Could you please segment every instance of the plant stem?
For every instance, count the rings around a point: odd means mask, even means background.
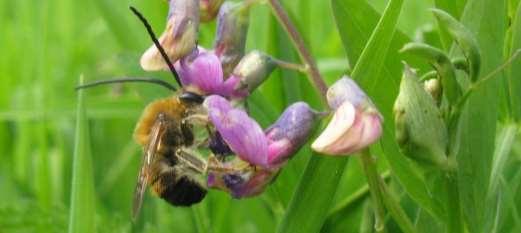
[[[365,185],[359,189],[352,194],[341,201],[333,208],[331,210],[328,215],[328,219],[329,218],[335,215],[348,208],[359,200],[365,197],[370,190],[368,185]],[[390,171],[387,171],[382,174],[382,178],[386,181],[389,180],[390,176]]]
[[[312,84],[317,90],[320,94],[321,98],[324,103],[327,103],[326,95],[327,89],[327,85],[323,79],[319,71],[315,61],[306,47],[304,41],[302,37],[290,19],[287,13],[283,7],[278,0],[269,0],[268,2],[273,12],[277,19],[284,29],[288,34],[300,57],[307,67],[308,69],[308,75]]]
[[[377,172],[376,164],[371,155],[369,149],[364,149],[361,154],[361,159],[373,199],[373,201],[376,214],[375,229],[378,231],[379,224],[383,224],[380,227],[384,227],[383,217],[385,216],[384,204],[390,214],[404,233],[412,233],[416,232],[414,226],[394,196],[388,189],[383,179]]]
[[[452,233],[456,233],[463,232],[461,221],[461,212],[459,198],[459,192],[457,178],[457,173],[450,171],[448,171],[445,177],[447,197],[446,209],[447,217],[446,223],[447,231],[445,232]]]
[[[406,233],[415,233],[416,231],[412,223],[407,215],[403,209],[400,205],[399,202],[392,192],[389,190],[383,180],[379,177],[379,188],[381,189],[382,199],[390,213],[390,214],[402,231]]]
[[[385,208],[383,203],[381,190],[379,187],[379,176],[376,169],[375,163],[372,157],[371,157],[369,149],[364,149],[361,154],[360,157],[362,163],[363,169],[367,179],[372,198],[373,207],[375,210],[375,224],[374,229],[375,227],[376,232],[385,232]]]
[[[277,59],[273,58],[273,60],[277,66],[278,65],[281,68],[285,69],[292,70],[307,74],[309,71],[308,66],[300,64],[293,63]]]

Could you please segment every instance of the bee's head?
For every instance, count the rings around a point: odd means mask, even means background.
[[[193,92],[185,91],[179,95],[179,97],[180,101],[186,104],[195,104],[199,105],[203,103],[204,99],[204,96],[198,94]]]

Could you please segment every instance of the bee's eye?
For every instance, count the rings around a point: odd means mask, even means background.
[[[185,103],[196,104],[202,104],[204,100],[204,97],[195,93],[191,92],[183,92],[179,97],[180,100]]]

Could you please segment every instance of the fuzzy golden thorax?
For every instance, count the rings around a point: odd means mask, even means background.
[[[172,97],[157,100],[151,103],[145,108],[139,121],[138,122],[134,131],[134,140],[142,146],[146,146],[149,140],[151,129],[160,113],[163,113],[165,117],[169,120],[174,121],[181,121],[187,114],[187,106],[178,99],[177,95]]]

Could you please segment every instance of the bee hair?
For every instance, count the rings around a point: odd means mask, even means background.
[[[137,9],[130,5],[130,9],[138,18],[144,25],[148,33],[154,44],[159,51],[164,60],[167,64],[174,78],[180,87],[182,87],[179,76],[174,66],[170,60],[164,49],[158,40],[150,25],[146,19]]]

